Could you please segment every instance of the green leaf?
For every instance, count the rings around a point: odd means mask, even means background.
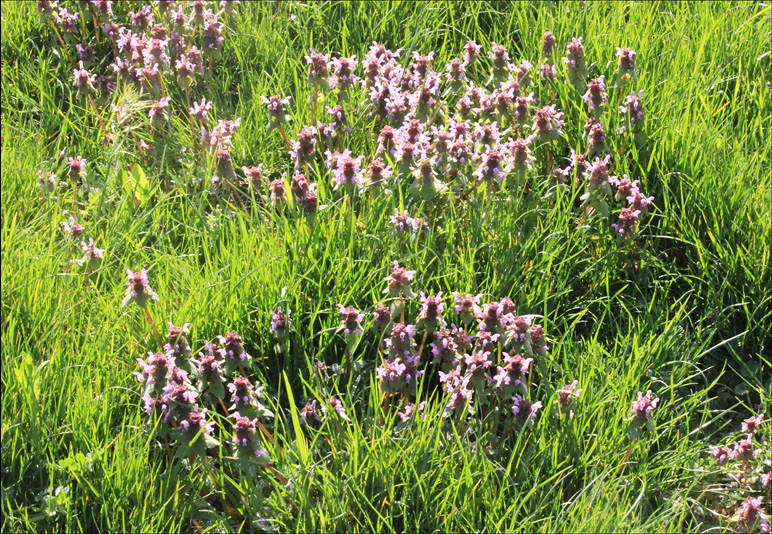
[[[154,192],[150,182],[141,166],[135,163],[132,167],[131,172],[131,177],[134,183],[134,195],[140,204],[144,204],[151,197]]]
[[[308,464],[309,453],[307,444],[299,420],[297,408],[289,381],[285,372],[283,371],[284,382],[287,388],[287,392],[292,422],[296,437],[296,441],[295,442],[299,453],[301,462],[304,466]]]

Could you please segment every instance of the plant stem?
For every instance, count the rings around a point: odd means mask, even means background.
[[[158,343],[159,347],[163,346],[162,338],[156,327],[147,307],[143,308],[146,319],[154,334]]]
[[[66,48],[66,46],[58,30],[52,20],[49,17],[49,22],[57,37],[60,43],[63,48]]]
[[[289,143],[285,132],[281,124],[278,124],[278,129],[284,141],[287,151],[290,151],[291,149],[290,143]]]
[[[106,138],[108,138],[108,131],[105,124],[102,119],[91,94],[88,94],[87,97],[90,103],[92,108],[95,113],[100,124],[104,132]]]

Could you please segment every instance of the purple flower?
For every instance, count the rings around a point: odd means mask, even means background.
[[[161,352],[153,353],[149,351],[147,360],[137,359],[138,364],[142,370],[142,373],[137,372],[133,373],[139,381],[147,386],[154,386],[157,391],[161,391],[165,387],[171,371],[175,366],[175,358],[167,353]]]
[[[254,189],[259,191],[261,189],[262,177],[262,171],[263,165],[262,163],[255,167],[250,167],[242,166],[242,170],[245,174],[247,179],[247,183]]]
[[[167,109],[171,100],[171,97],[164,97],[152,104],[149,113],[149,117],[153,126],[158,127],[166,123],[169,119],[169,117]]]
[[[271,311],[272,318],[270,330],[280,340],[286,331],[291,328],[291,310],[287,310],[286,314],[282,312],[281,306],[279,306],[276,312]]]
[[[81,46],[83,45],[77,45],[77,52],[79,60],[83,60],[85,64],[89,64],[93,61],[94,57],[94,48],[89,45]]]
[[[85,254],[84,261],[86,263],[92,268],[98,265],[100,259],[102,259],[104,251],[103,249],[99,249],[94,246],[93,238],[89,238],[89,242],[88,246],[84,241],[81,242],[81,246],[84,253]]]
[[[445,66],[447,82],[448,81],[452,83],[457,83],[461,82],[465,80],[465,64],[458,58],[454,58]]]
[[[232,142],[232,138],[241,123],[241,118],[237,118],[235,121],[227,120],[219,120],[217,126],[213,129],[212,134],[217,141],[218,147],[220,149],[229,150],[233,148]]]
[[[84,228],[80,224],[75,221],[74,217],[70,216],[69,221],[61,223],[64,232],[70,236],[74,240],[80,238],[84,231]]]
[[[481,51],[481,46],[474,41],[470,39],[465,45],[463,51],[464,65],[471,65],[475,63],[479,56]]]
[[[214,421],[206,422],[206,407],[199,412],[198,405],[196,404],[193,409],[188,415],[187,419],[181,421],[178,426],[179,430],[184,433],[191,432],[196,435],[199,431],[203,431],[203,434],[210,435],[214,429]]]
[[[45,19],[54,16],[54,10],[58,5],[58,0],[50,1],[52,0],[37,0],[36,8],[39,14],[41,24],[46,23]]]
[[[358,310],[350,306],[345,308],[342,304],[338,304],[339,311],[341,318],[341,324],[339,328],[340,330],[341,328],[346,336],[351,336],[362,333],[361,323],[364,319],[365,315]]]
[[[640,213],[640,211],[623,208],[620,214],[618,222],[613,224],[612,225],[617,235],[617,241],[620,242],[627,238],[630,238],[635,233]]]
[[[428,71],[431,69],[431,64],[434,58],[434,52],[430,51],[428,55],[423,55],[416,51],[412,51],[413,61],[411,65],[412,70],[416,73],[419,79],[425,79]]]
[[[416,272],[404,269],[395,261],[391,274],[385,280],[389,282],[389,286],[385,292],[388,292],[392,298],[404,298],[402,297],[412,298],[413,294],[411,288],[411,283]]]
[[[214,382],[222,379],[222,368],[223,362],[218,360],[214,354],[204,355],[203,353],[199,353],[199,361],[192,360],[197,366],[200,374],[204,382]]]
[[[558,399],[558,404],[561,410],[568,410],[575,399],[578,399],[583,390],[578,388],[578,381],[574,380],[571,384],[567,384],[557,391]],[[573,418],[574,414],[573,410],[569,410],[569,417]]]
[[[184,414],[193,407],[198,394],[189,383],[185,382],[180,383],[176,382],[171,382],[163,389],[163,395],[167,407],[164,419],[164,423],[168,422],[174,413],[178,411]]]
[[[557,44],[556,39],[551,31],[546,31],[543,36],[542,54],[542,58],[546,60],[548,64],[552,65],[553,61],[553,52]]]
[[[357,65],[356,56],[354,55],[348,58],[347,57],[335,58],[330,62],[333,71],[332,84],[335,87],[341,92],[347,92],[359,78],[353,73]]]
[[[126,294],[121,304],[124,307],[134,300],[142,309],[146,306],[149,300],[160,300],[159,296],[150,288],[147,275],[148,271],[144,268],[139,272],[133,273],[127,268],[127,277],[128,277]]]
[[[76,158],[69,158],[68,162],[69,168],[69,177],[74,181],[79,181],[85,174],[86,160],[79,156],[74,157]]]
[[[521,421],[525,423],[533,421],[537,412],[542,408],[542,403],[538,402],[532,403],[528,400],[523,398],[520,394],[512,398],[513,404],[512,410],[514,415]]]
[[[477,314],[477,319],[480,330],[486,332],[493,334],[503,334],[504,330],[504,323],[502,319],[506,320],[502,310],[502,305],[498,302],[493,302],[484,305],[482,311]]]
[[[148,416],[153,416],[153,414],[159,416],[164,415],[167,409],[167,405],[163,395],[157,395],[154,397],[148,393],[143,396],[144,405],[144,409]]]
[[[400,357],[409,357],[414,354],[415,344],[413,339],[415,335],[415,325],[406,325],[403,323],[396,323],[393,327],[389,338],[385,340],[385,345],[389,350],[389,354],[391,358]]]
[[[523,128],[528,123],[530,116],[530,111],[535,103],[534,94],[533,92],[526,96],[519,96],[515,98],[514,110],[513,114],[517,121],[519,127]]]
[[[414,389],[418,378],[424,373],[418,369],[419,359],[417,355],[386,359],[382,365],[376,369],[376,374],[379,380],[380,386],[383,391],[398,392],[407,387]]]
[[[532,155],[529,147],[532,137],[526,138],[516,138],[508,144],[508,149],[512,160],[513,168],[518,174],[523,175],[527,172],[533,170],[533,164],[537,159]]]
[[[336,105],[335,107],[326,106],[326,110],[328,114],[332,115],[331,125],[336,132],[346,133],[350,133],[351,129],[348,123],[347,115],[344,107],[340,105]]]
[[[323,54],[316,52],[311,47],[310,51],[310,55],[303,56],[308,64],[308,83],[309,87],[321,87],[326,90],[329,89],[328,76],[329,78],[329,70],[330,54]]]
[[[574,149],[571,149],[571,165],[574,169],[576,173],[577,180],[585,175],[590,164],[588,163],[585,155],[581,153],[576,153]]]
[[[416,145],[408,141],[405,141],[399,146],[397,148],[394,155],[398,167],[403,174],[407,174],[418,162],[426,158],[426,153],[420,145]]]
[[[587,90],[583,97],[584,102],[588,104],[596,117],[600,116],[606,107],[607,97],[603,74],[601,76],[590,81],[587,86]]]
[[[237,359],[243,362],[249,357],[244,350],[241,337],[234,331],[230,331],[224,336],[217,336],[223,347],[223,351],[225,356],[230,359],[233,360]]]
[[[531,83],[531,72],[532,64],[526,60],[522,59],[520,64],[517,68],[516,73],[516,79],[521,88],[526,89]]]
[[[479,303],[482,296],[478,294],[474,296],[468,295],[463,295],[458,292],[453,292],[454,300],[454,306],[457,314],[459,314],[463,323],[467,325],[480,313]]]
[[[721,465],[729,458],[730,452],[727,447],[717,446],[710,446],[710,454],[715,458],[719,465]]]
[[[437,342],[430,344],[431,350],[433,357],[432,363],[440,363],[443,369],[448,369],[455,363],[459,356],[459,349],[455,341],[453,333],[444,326],[434,333]]]
[[[224,25],[218,21],[218,15],[217,14],[203,22],[203,47],[205,51],[211,54],[216,58],[220,58],[222,46],[224,39],[222,32]]]
[[[299,198],[297,204],[302,211],[303,215],[310,216],[315,215],[318,210],[324,209],[327,205],[318,205],[318,197],[316,189],[317,185],[314,183],[309,186],[303,197]]]
[[[352,192],[354,189],[363,185],[364,172],[361,167],[364,156],[360,156],[353,158],[347,155],[340,155],[337,160],[337,164],[333,172],[333,182],[335,183],[334,190],[342,188]]]
[[[408,422],[411,419],[417,414],[422,414],[426,405],[426,401],[424,401],[416,405],[412,403],[405,404],[403,408],[397,414],[401,421],[404,423]]]
[[[238,376],[233,379],[232,383],[228,384],[228,389],[231,393],[236,407],[252,405],[256,404],[259,397],[262,393],[264,389],[262,386],[255,388],[251,383],[248,378],[242,376]]]
[[[638,190],[634,190],[627,198],[630,208],[635,211],[639,211],[641,214],[648,213],[648,207],[653,201],[655,197],[647,197],[642,193]]]
[[[392,173],[391,167],[386,165],[382,159],[377,158],[369,163],[367,171],[367,178],[370,185],[379,185],[384,180],[390,177]]]
[[[652,416],[653,411],[657,406],[659,402],[659,398],[651,399],[652,392],[649,389],[645,395],[638,391],[638,400],[633,401],[632,412],[633,414],[631,419],[640,423],[644,423],[653,422],[654,420]]]
[[[636,52],[629,48],[624,48],[616,47],[616,55],[619,59],[618,64],[618,74],[623,78],[628,78],[632,72],[636,71]]]
[[[96,12],[99,17],[104,21],[113,17],[113,14],[111,10],[113,4],[112,0],[91,0],[92,7]]]
[[[450,120],[448,124],[451,135],[454,140],[459,141],[466,141],[470,133],[470,122],[467,120],[455,121],[457,120]]]
[[[572,83],[583,80],[588,74],[586,66],[584,49],[582,43],[582,37],[577,38],[573,38],[571,42],[567,45],[567,56],[562,58],[565,65],[566,65],[568,78]]]
[[[609,184],[611,179],[608,167],[610,156],[607,155],[604,159],[596,158],[587,168],[584,175],[588,182],[588,190],[591,192],[598,190],[600,190],[610,195],[610,189]]]
[[[401,215],[399,209],[395,208],[395,215],[389,217],[389,221],[392,226],[395,233],[398,234],[403,234],[408,232],[417,233],[423,226],[423,220],[410,217],[409,213],[405,209]]]
[[[148,5],[142,7],[136,12],[129,12],[129,16],[132,26],[134,26],[137,31],[141,32],[153,25],[154,16],[152,12],[152,6]]]
[[[262,102],[267,106],[269,117],[269,124],[267,128],[269,132],[277,126],[290,121],[291,117],[286,111],[285,108],[289,103],[291,96],[288,96],[283,99],[278,95],[274,95],[269,98],[262,96],[261,97]]]
[[[500,335],[496,333],[492,334],[489,332],[480,330],[475,337],[475,349],[482,351],[495,351],[496,345],[499,341]]]
[[[503,73],[507,73],[511,66],[509,62],[510,60],[506,48],[502,45],[492,42],[492,49],[487,53],[489,58],[493,63],[494,76],[498,74],[497,78]]]
[[[633,127],[642,127],[644,123],[644,108],[640,98],[643,94],[643,90],[641,90],[636,94],[634,91],[626,97],[624,104],[618,108],[621,115],[625,115],[629,118],[630,122]]]
[[[374,41],[368,51],[368,57],[377,60],[379,65],[385,65],[393,62],[395,58],[400,56],[401,48],[394,53],[382,44],[379,44]]]
[[[215,178],[225,179],[229,182],[235,182],[237,178],[235,173],[235,169],[233,165],[232,159],[228,151],[223,149],[218,149],[216,157],[216,173]]]
[[[320,412],[318,410],[317,400],[312,400],[306,404],[299,414],[302,419],[308,423],[314,422],[318,420],[320,416]]]
[[[756,434],[763,419],[764,415],[763,413],[756,416],[745,419],[742,423],[742,432],[750,434]]]
[[[442,301],[442,292],[440,292],[436,295],[430,295],[426,296],[423,292],[420,292],[420,299],[422,304],[418,319],[418,325],[424,324],[429,331],[433,330],[437,323],[444,324],[442,314],[444,311],[444,304]]]
[[[772,471],[769,472],[769,473],[761,475],[761,480],[762,488],[767,489],[768,489],[772,488]]]
[[[557,77],[557,70],[555,66],[551,64],[547,63],[540,64],[540,77],[547,80],[554,81]]]
[[[603,123],[595,121],[593,118],[589,118],[585,127],[585,132],[588,139],[588,157],[591,157],[596,154],[600,154],[609,150],[605,143],[606,136],[603,127]]]
[[[270,195],[270,199],[273,206],[278,208],[282,206],[287,203],[286,187],[285,183],[283,179],[279,178],[280,179],[273,180],[269,185]]]
[[[490,351],[478,350],[480,351],[475,351],[470,355],[465,355],[464,359],[466,366],[466,373],[471,376],[470,381],[477,384],[487,382],[487,378],[486,371],[493,363],[490,358],[491,354]]]
[[[499,143],[501,135],[498,126],[498,124],[495,120],[493,123],[484,125],[476,124],[473,132],[472,133],[474,139],[480,146],[484,145],[490,147],[497,145]],[[507,113],[507,108],[504,108],[503,113]]]
[[[318,133],[315,127],[311,126],[304,126],[298,134],[297,141],[292,141],[292,148],[289,153],[294,163],[296,169],[300,168],[305,164],[311,164],[316,151],[315,146]]]
[[[397,357],[393,359],[386,359],[382,365],[376,369],[376,373],[381,385],[381,389],[385,391],[398,391],[400,387],[392,387],[392,383],[400,383],[400,380],[404,380],[404,375],[407,368],[404,364],[401,357]]]
[[[256,432],[256,425],[258,421],[257,417],[251,420],[247,417],[237,416],[233,428],[233,433],[232,442],[239,448],[239,452],[246,452],[251,456],[253,455],[259,457],[263,454]]]
[[[179,58],[175,62],[175,67],[177,71],[177,81],[182,89],[187,89],[192,83],[195,73],[195,66],[190,62],[185,54],[181,54]],[[193,109],[191,109],[189,114],[194,115]]]
[[[744,462],[753,460],[761,453],[761,449],[755,448],[753,442],[753,434],[749,432],[747,439],[734,443],[734,450],[730,453],[730,457],[739,459]]]
[[[473,402],[474,389],[469,389],[469,381],[470,377],[468,374],[459,384],[449,391],[450,397],[446,406],[445,411],[448,416],[460,416],[465,412],[472,413],[474,408],[474,400]],[[447,381],[446,388],[447,390]]]
[[[497,367],[497,372],[492,381],[494,391],[500,394],[502,398],[511,397],[514,389],[521,384],[520,378],[525,375],[533,362],[533,358],[524,358],[518,354],[511,356],[503,352],[505,367]]]
[[[463,378],[460,367],[454,367],[447,372],[439,371],[438,374],[440,383],[444,385],[444,388],[447,393],[451,393],[463,383],[468,383],[468,376]]]
[[[636,180],[631,182],[626,174],[620,179],[616,177],[609,177],[609,183],[617,188],[614,198],[618,201],[620,201],[629,197],[638,191],[638,181]]]
[[[332,395],[327,402],[329,406],[336,415],[344,419],[348,419],[344,409],[341,401]],[[326,416],[329,413],[327,407],[323,404],[321,407],[322,414]]]
[[[481,156],[478,168],[474,171],[473,175],[477,177],[479,181],[489,182],[494,178],[499,184],[503,184],[505,178],[511,167],[504,157],[504,150],[499,144],[495,144],[488,148],[486,153]]]
[[[457,170],[464,166],[464,164],[471,160],[471,156],[469,152],[469,148],[466,142],[459,137],[456,142],[451,146],[448,161],[451,168]]]
[[[192,10],[191,23],[193,26],[197,26],[203,24],[205,20],[211,17],[213,14],[211,9],[206,9],[206,4],[204,0],[194,0],[190,5]]]
[[[562,129],[564,123],[564,113],[556,111],[555,104],[538,109],[535,113],[534,121],[532,128],[535,135],[542,141],[550,141],[559,138],[563,132]]]
[[[749,497],[742,505],[739,511],[739,521],[736,530],[740,532],[750,531],[758,526],[760,532],[770,532],[770,526],[760,515],[761,511],[762,497],[753,498]]]
[[[526,335],[529,333],[531,324],[531,319],[523,316],[514,316],[508,321],[507,328],[507,332],[515,343],[523,343],[526,339]]]
[[[374,312],[373,313],[375,326],[383,330],[391,320],[391,310],[387,307],[382,304],[383,303],[378,303]]]
[[[57,184],[56,174],[52,172],[48,172],[38,171],[38,179],[37,186],[44,188],[49,193],[53,192],[56,188]]]
[[[147,67],[157,65],[164,66],[170,64],[170,58],[167,53],[168,49],[168,44],[170,40],[166,38],[151,38],[142,52],[144,65]]]

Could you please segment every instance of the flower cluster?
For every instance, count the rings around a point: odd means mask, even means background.
[[[191,358],[192,351],[188,340],[189,324],[178,327],[169,322],[168,342],[162,352],[150,353],[147,359],[137,359],[141,371],[133,373],[142,385],[145,410],[149,417],[160,417],[158,432],[161,437],[170,434],[182,444],[180,451],[190,450],[204,456],[206,449],[219,445],[213,436],[215,422],[207,418],[208,411],[217,410],[217,405],[225,409],[223,401],[229,391],[233,404],[226,411],[234,417],[232,440],[239,454],[246,451],[248,457],[268,458],[254,430],[256,424],[261,426],[260,419],[274,416],[260,401],[263,386],[254,386],[244,374],[250,360],[243,347],[241,337],[233,331],[217,338],[221,345],[207,342],[197,360]],[[201,401],[210,403],[210,407],[199,408]]]
[[[772,487],[772,471],[769,467],[769,454],[762,445],[766,442],[762,436],[764,424],[766,424],[768,433],[768,423],[764,423],[765,414],[761,413],[748,418],[741,422],[740,435],[730,444],[709,447],[709,454],[717,464],[723,476],[719,480],[718,493],[727,495],[730,500],[719,505],[721,511],[713,511],[718,515],[728,510],[736,510],[730,519],[738,532],[770,532],[770,527],[767,516],[763,514],[762,497],[753,495],[768,495]],[[739,506],[732,490],[741,487],[744,500]],[[731,482],[723,483],[727,475]]]

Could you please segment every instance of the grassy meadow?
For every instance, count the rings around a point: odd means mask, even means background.
[[[114,76],[116,43],[95,26],[99,13],[72,0],[59,5],[82,13],[71,35],[53,17],[39,16],[35,2],[2,2],[2,532],[54,531],[149,532],[435,532],[730,532],[742,527],[749,500],[761,498],[755,530],[771,516],[772,417],[772,109],[770,4],[749,2],[264,2],[242,2],[223,14],[221,57],[205,58],[188,91],[179,84],[174,59],[162,69],[160,94]],[[308,82],[308,50],[358,59],[357,76],[373,41],[402,52],[393,63],[410,69],[414,52],[434,54],[432,67],[442,78],[431,123],[445,130],[461,94],[446,81],[445,66],[471,39],[481,46],[480,59],[466,75],[491,92],[489,49],[504,45],[515,68],[530,61],[535,109],[552,104],[566,116],[560,136],[529,141],[534,163],[520,184],[475,181],[476,162],[490,149],[468,142],[478,155],[454,176],[443,159],[435,163],[437,191],[415,190],[421,173],[396,171],[386,186],[338,187],[318,141],[316,155],[296,166],[261,97],[290,96],[283,132],[293,142],[304,126],[331,120],[325,106],[344,105],[352,133],[331,138],[330,147],[372,160],[385,119],[372,115],[367,89],[313,91]],[[446,385],[431,354],[432,326],[419,322],[410,352],[421,357],[411,382],[390,392],[377,371],[393,360],[372,317],[380,302],[393,306],[393,324],[420,321],[421,293],[444,296],[444,321],[460,325],[452,294],[481,295],[480,305],[510,298],[518,315],[543,326],[549,351],[510,339],[511,328],[487,354],[488,385],[510,350],[535,359],[516,392],[542,408],[530,419],[514,413],[512,400],[481,384],[466,406]],[[252,365],[236,370],[261,387],[255,460],[233,445],[231,394],[199,389],[197,401],[215,424],[210,448],[171,424],[145,412],[138,360],[162,349],[168,323],[187,324],[194,358],[232,330],[238,333]],[[573,169],[562,184],[550,175],[588,147],[583,128],[592,113],[561,59],[573,37],[583,37],[589,79],[605,75],[609,99],[602,126],[612,176],[628,175],[652,201],[631,237],[616,239],[614,228],[625,200],[601,199]],[[207,149],[187,109],[203,97],[212,103],[207,126],[242,119],[225,146],[236,172],[232,178],[217,149]],[[113,77],[115,92],[82,96],[73,84],[80,43],[95,47],[88,72]],[[127,296],[127,271],[145,270],[157,299],[142,309]],[[710,446],[734,446],[748,437],[742,421],[764,413],[746,454],[717,463]],[[612,88],[619,46],[636,51],[636,72],[622,89]],[[297,173],[316,185],[315,214],[306,214],[290,183]],[[539,77],[544,32],[556,36],[554,84]],[[645,108],[645,122],[635,130],[617,109],[634,90]],[[416,274],[404,295],[386,293],[394,262]],[[363,311],[362,334],[344,334],[338,304]],[[113,21],[127,27],[144,2],[113,1]],[[398,234],[391,219],[396,208],[422,220],[417,231]],[[660,399],[645,422],[631,410],[639,391]],[[292,325],[279,340],[271,320],[278,307],[291,311]],[[558,391],[576,380],[582,391],[565,410]],[[81,239],[105,251],[100,261],[82,262]],[[285,181],[287,206],[271,201],[268,183]],[[160,125],[148,113],[161,94],[171,99]],[[499,120],[501,137],[526,138],[509,117]],[[262,165],[262,182],[250,184],[241,168]],[[68,159],[85,158],[85,172],[73,182]],[[322,412],[313,422],[304,407],[315,401]],[[71,215],[85,229],[73,240]],[[159,23],[161,6],[147,3]],[[478,344],[478,323],[468,325]]]

